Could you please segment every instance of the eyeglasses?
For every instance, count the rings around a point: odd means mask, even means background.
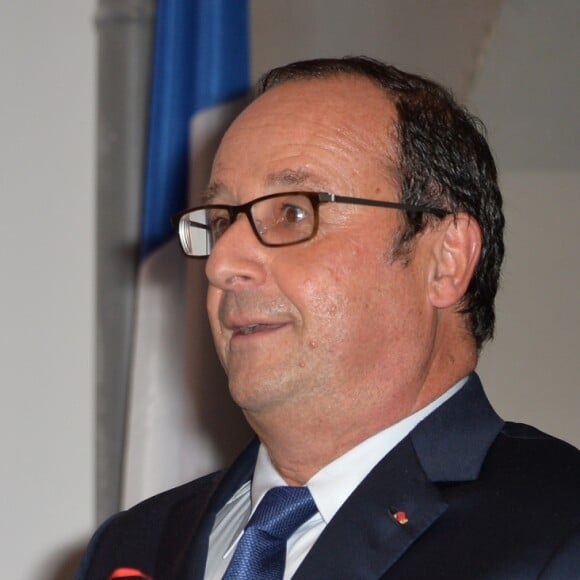
[[[416,213],[428,213],[441,218],[450,213],[446,210],[427,206],[342,196],[321,192],[288,192],[272,194],[257,198],[247,203],[239,205],[217,204],[201,206],[182,211],[171,218],[172,224],[178,231],[182,249],[187,256],[198,258],[208,257],[218,241],[242,213],[246,215],[257,238],[264,246],[271,247],[289,246],[310,240],[317,234],[319,220],[319,205],[323,203],[343,203],[395,209]]]

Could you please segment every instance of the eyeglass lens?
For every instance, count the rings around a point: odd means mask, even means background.
[[[259,199],[243,206],[209,206],[191,211],[181,217],[179,231],[183,247],[186,253],[192,256],[208,256],[213,247],[237,218],[239,213],[245,213],[251,220],[253,229],[258,238],[266,245],[279,246],[292,244],[309,239],[315,232],[317,220],[314,207],[309,196],[298,193],[290,193]]]

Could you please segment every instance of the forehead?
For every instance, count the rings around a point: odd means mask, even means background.
[[[209,191],[210,198],[221,190],[238,197],[245,186],[260,187],[264,194],[269,186],[296,186],[305,184],[323,188],[329,180],[342,179],[346,182],[370,171],[388,173],[396,166],[395,125],[396,110],[384,91],[366,78],[352,75],[339,75],[323,79],[305,79],[288,81],[267,91],[246,108],[228,129],[216,154]]]

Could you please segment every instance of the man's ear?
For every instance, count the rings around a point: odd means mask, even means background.
[[[481,253],[482,237],[480,226],[474,218],[465,213],[460,213],[455,216],[451,215],[442,220],[436,230],[440,234],[435,236],[436,241],[432,249],[432,256],[433,260],[429,288],[429,295],[432,305],[439,308],[446,308],[460,302],[466,291],[478,262]]]

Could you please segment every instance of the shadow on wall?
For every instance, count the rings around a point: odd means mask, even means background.
[[[34,580],[72,580],[81,560],[87,545],[88,539],[83,542],[79,542],[61,550],[51,558],[51,562],[45,569],[45,573]]]

